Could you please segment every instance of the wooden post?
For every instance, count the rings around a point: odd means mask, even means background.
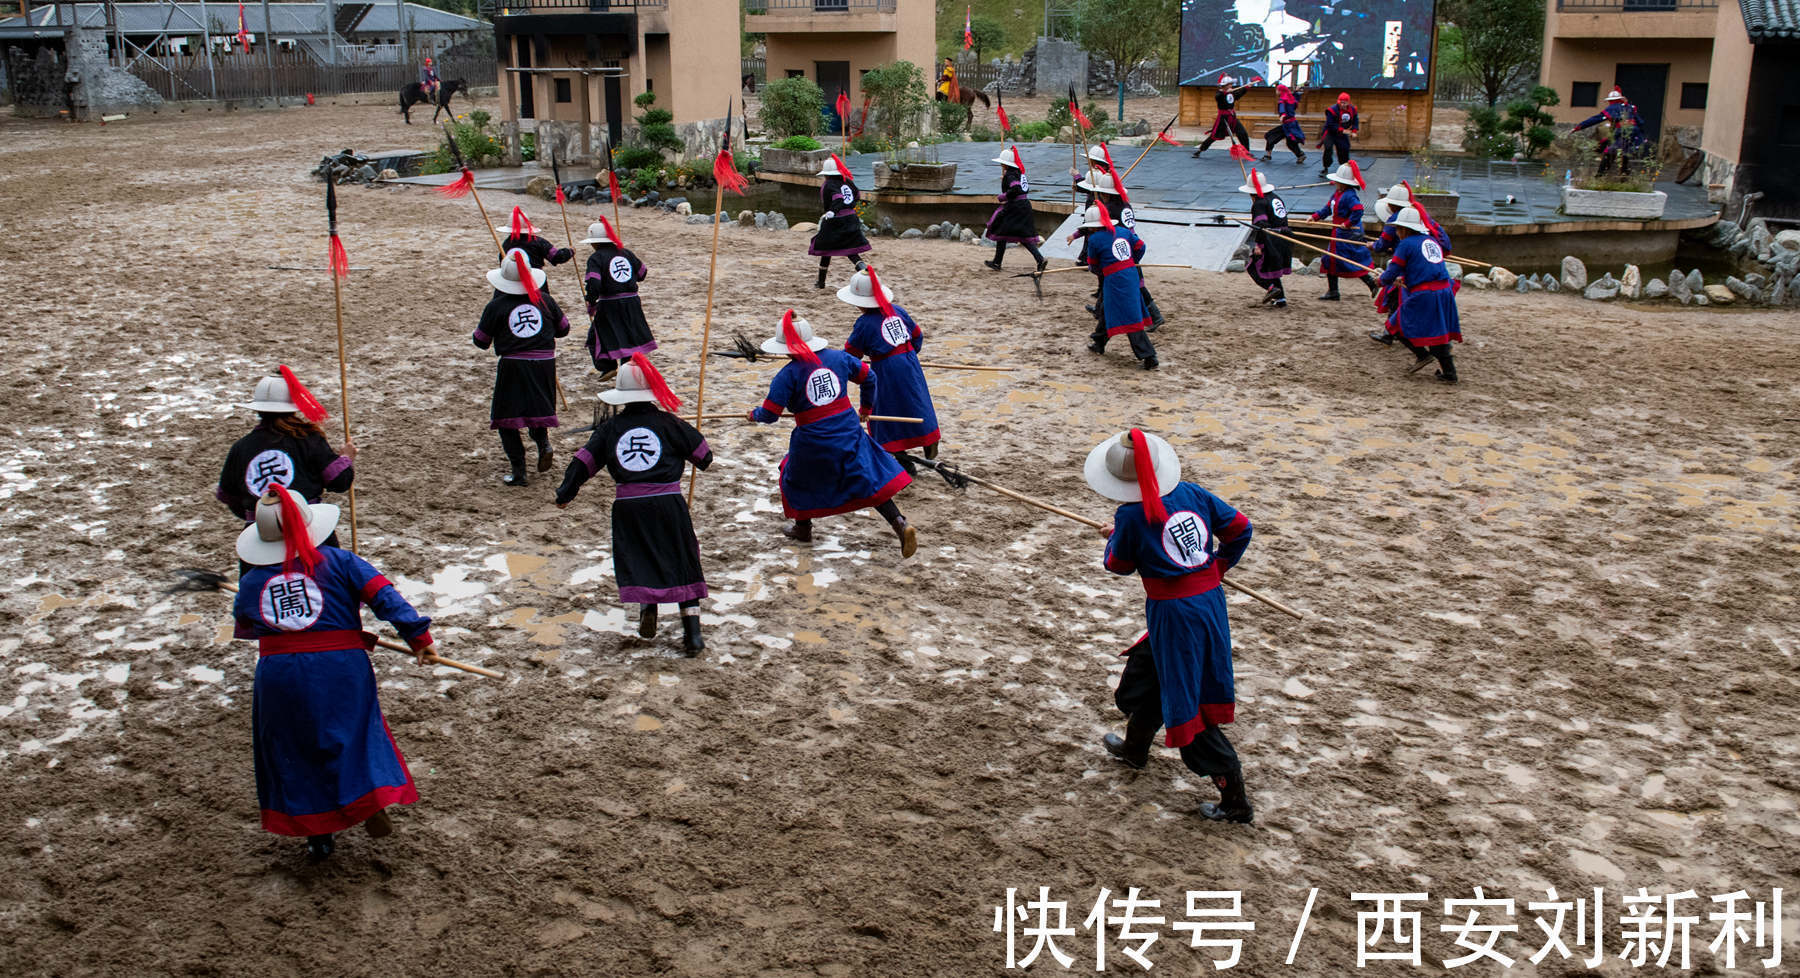
[[[696,429],[704,415],[705,380],[708,357],[703,354],[710,346],[710,329],[716,281],[716,269],[721,219],[723,184],[718,184],[715,191],[714,220],[714,231],[709,269],[709,277],[703,328],[698,388],[695,407]],[[691,470],[686,500],[688,505],[692,506],[698,469]]]
[[[579,87],[581,138],[581,150],[583,158],[590,161],[593,159],[591,124],[590,87],[590,75],[583,69],[578,75],[580,80]]]

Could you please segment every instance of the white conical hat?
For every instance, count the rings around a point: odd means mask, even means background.
[[[616,373],[614,389],[601,391],[598,396],[605,403],[617,405],[639,402],[655,402],[656,396],[642,370],[634,363],[628,360],[620,364]]]
[[[1078,184],[1079,188],[1090,192],[1115,196],[1119,196],[1116,180],[1109,174],[1094,170],[1090,170],[1086,178]]]
[[[848,175],[842,172],[839,168],[834,155],[824,160],[818,175],[823,176],[834,176],[847,177]]]
[[[1022,161],[1019,157],[1017,145],[1010,145],[990,162],[1023,171]]]
[[[1261,196],[1273,192],[1273,187],[1265,176],[1255,169],[1250,169],[1246,183],[1238,188],[1240,192],[1257,196]]]
[[[1106,164],[1107,162],[1106,151],[1098,142],[1088,148],[1086,156],[1089,160],[1097,163]]]
[[[1100,206],[1098,204],[1087,207],[1084,214],[1084,219],[1080,227],[1086,229],[1097,229],[1105,227],[1101,222],[1100,213]]]
[[[1621,102],[1628,101],[1626,97],[1618,86],[1615,86],[1606,97],[1607,102]]]
[[[487,279],[494,288],[505,293],[519,295],[527,294],[527,290],[519,274],[518,259],[524,259],[532,277],[535,286],[541,289],[546,281],[546,274],[542,269],[530,267],[528,258],[522,249],[512,249],[506,253],[499,268],[489,270],[486,274]]]
[[[1142,496],[1135,467],[1134,450],[1130,437],[1130,431],[1126,431],[1105,440],[1090,451],[1084,466],[1084,477],[1089,486],[1104,497],[1120,502],[1142,502]],[[1145,432],[1144,437],[1154,459],[1154,471],[1158,488],[1165,496],[1180,480],[1180,460],[1172,447],[1164,438]]]
[[[849,304],[863,308],[879,308],[880,304],[875,296],[868,271],[864,270],[855,273],[848,284],[837,292],[837,298]],[[889,304],[893,304],[895,297],[894,292],[883,283],[882,292]]]
[[[1405,208],[1412,206],[1412,202],[1406,187],[1397,183],[1387,188],[1383,198],[1377,201],[1375,207],[1378,218],[1384,222],[1389,221],[1394,214]]]
[[[252,400],[240,406],[262,413],[295,413],[298,409],[293,400],[286,381],[283,377],[277,375],[260,378],[254,390]]]
[[[828,345],[825,340],[815,335],[813,329],[808,321],[797,316],[793,320],[795,331],[808,348],[816,352],[823,349]],[[780,356],[789,355],[787,344],[778,327],[777,331],[771,338],[764,341],[759,347],[764,352]]]
[[[580,244],[613,244],[623,247],[613,238],[609,225],[602,220],[591,223],[586,237],[576,242]]]
[[[1422,217],[1416,208],[1410,206],[1400,210],[1394,220],[1395,225],[1428,234],[1429,230],[1424,223]]]
[[[1349,163],[1343,163],[1327,177],[1329,181],[1352,187],[1359,187],[1359,182]]]
[[[256,504],[253,522],[241,532],[236,543],[237,555],[246,563],[260,566],[280,563],[286,558],[286,548],[282,533],[279,498],[271,491],[260,498]],[[339,506],[324,503],[310,504],[296,495],[294,499],[307,527],[310,540],[317,547],[334,532],[340,517]]]

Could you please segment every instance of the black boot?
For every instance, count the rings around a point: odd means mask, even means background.
[[[1306,161],[1306,157],[1304,153],[1296,150],[1296,165],[1304,165]]]
[[[330,834],[308,836],[307,844],[308,860],[314,862],[320,862],[330,857],[335,849],[334,837]]]
[[[654,604],[646,604],[641,607],[638,631],[640,637],[651,638],[656,634],[658,615],[658,607]]]
[[[1260,161],[1266,163],[1272,161],[1272,153],[1266,150],[1264,154],[1260,157]]]
[[[812,521],[808,519],[798,519],[793,523],[783,528],[782,532],[784,536],[801,543],[812,543]]]
[[[923,452],[925,458],[929,460],[934,460],[938,457],[939,449],[939,443],[935,442],[924,447]]]
[[[1141,363],[1144,370],[1155,370],[1159,368],[1159,359],[1154,355],[1142,359]]]
[[[1124,737],[1109,732],[1103,739],[1103,746],[1109,753],[1134,769],[1143,770],[1147,765],[1158,727],[1140,721],[1134,715],[1129,717]]]
[[[1386,346],[1392,346],[1394,342],[1393,335],[1384,331],[1371,331],[1368,336],[1376,342]]]
[[[393,827],[391,819],[384,808],[373,815],[363,822],[363,826],[368,835],[372,838],[384,838],[393,833]]]
[[[999,260],[993,259],[983,260],[983,264],[987,267],[996,271],[1002,271],[1002,266]]]
[[[513,465],[511,474],[503,477],[502,481],[505,485],[517,487],[528,485],[528,476],[523,463]]]
[[[818,272],[815,288],[824,289],[826,285],[827,268],[821,267]]]
[[[1327,274],[1327,292],[1323,295],[1319,297],[1319,301],[1340,301],[1338,286],[1338,276]]]
[[[1449,344],[1442,344],[1432,348],[1431,353],[1439,362],[1440,368],[1436,373],[1436,377],[1443,382],[1452,384],[1457,383],[1458,378]]]
[[[894,531],[901,545],[903,558],[910,558],[917,550],[917,537],[916,530],[910,526],[904,516],[900,516],[890,521],[890,526]]]
[[[1151,322],[1146,331],[1153,332],[1160,328],[1165,322],[1164,317],[1154,299],[1146,297],[1146,308],[1150,316]]]
[[[704,641],[702,636],[698,608],[683,610],[682,620],[683,626],[683,650],[691,655],[704,649]]]
[[[1213,780],[1221,793],[1220,803],[1202,803],[1197,813],[1209,820],[1249,825],[1253,820],[1253,810],[1248,800],[1240,768],[1225,776],[1215,776]]]
[[[1379,291],[1379,287],[1374,276],[1365,274],[1362,279],[1369,291],[1371,298],[1375,297]]]

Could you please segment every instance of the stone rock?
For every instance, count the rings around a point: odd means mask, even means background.
[[[1492,283],[1486,276],[1476,273],[1470,273],[1463,276],[1461,280],[1464,287],[1484,291],[1492,288]]]
[[[1081,138],[1075,127],[1071,124],[1063,127],[1059,130],[1056,137],[1056,141],[1071,144],[1079,142]]]
[[[1626,264],[1620,280],[1620,296],[1631,301],[1641,297],[1643,291],[1640,268],[1632,264]]]
[[[962,133],[959,138],[959,142],[973,142],[972,134],[968,133]]]
[[[1497,290],[1514,290],[1519,277],[1503,267],[1495,266],[1486,275]]]
[[[1699,292],[1703,290],[1704,286],[1704,281],[1699,269],[1690,270],[1686,278],[1686,285],[1690,292]]]
[[[1588,274],[1584,263],[1579,259],[1572,256],[1565,256],[1561,263],[1561,285],[1569,291],[1583,291],[1588,285]]]
[[[1460,279],[1464,277],[1464,269],[1460,264],[1452,261],[1448,261],[1444,264],[1451,279]]]
[[[802,222],[791,226],[791,230],[806,234],[811,234],[816,233],[818,229],[818,225],[813,222]]]
[[[921,236],[927,238],[939,238],[941,229],[939,224],[933,224],[922,229]]]
[[[974,241],[976,236],[972,229],[966,227],[961,229],[958,236],[958,240],[964,242]]]
[[[660,200],[662,196],[660,191],[650,190],[646,194],[642,199],[640,206],[642,205],[653,204]]]
[[[1721,248],[1728,247],[1738,236],[1741,230],[1737,224],[1731,221],[1722,220],[1713,225],[1710,240],[1714,247]]]
[[[1677,269],[1670,272],[1667,287],[1669,293],[1685,305],[1691,297],[1692,290],[1689,286],[1687,277]]]
[[[1669,295],[1670,290],[1668,284],[1660,279],[1652,279],[1642,287],[1642,298],[1648,300],[1654,300],[1663,298]]]
[[[1043,143],[1054,143],[1056,140],[1049,136],[1045,136],[1041,138],[1036,142]]]
[[[1133,122],[1125,123],[1120,130],[1120,136],[1132,137],[1148,135],[1151,130],[1151,123],[1146,119],[1141,118]]]
[[[686,217],[692,214],[691,206],[687,202],[683,201],[675,206],[674,213],[678,216]]]
[[[1773,237],[1768,230],[1766,223],[1759,219],[1751,221],[1749,237],[1752,249],[1759,254],[1769,251],[1773,245]]]
[[[524,193],[544,199],[553,199],[555,183],[551,177],[539,175],[531,178],[526,185]]]
[[[1773,241],[1777,248],[1793,252],[1800,251],[1800,229],[1787,229],[1774,235]]]
[[[1545,291],[1552,292],[1558,292],[1562,290],[1558,279],[1552,276],[1546,275],[1543,279],[1543,287]]]
[[[1778,279],[1769,295],[1769,304],[1778,306],[1787,304],[1788,298],[1790,294],[1789,279]]]
[[[1692,294],[1691,300],[1694,305],[1701,306],[1706,306],[1710,304],[1710,299],[1706,294],[1702,293]]]
[[[372,182],[377,179],[379,173],[373,165],[366,164],[356,170],[354,174],[354,179],[363,182]]]
[[[789,224],[787,219],[784,214],[777,212],[771,212],[768,217],[767,225],[770,230],[779,231],[789,229]]]
[[[1292,272],[1304,274],[1307,270],[1307,265],[1298,259],[1293,259],[1290,264],[1290,268]]]
[[[1245,267],[1245,262],[1240,259],[1232,259],[1226,266],[1225,271],[1229,273],[1240,273],[1244,271]]]
[[[754,217],[754,226],[759,229],[766,229],[768,226],[768,216],[766,212],[757,212]]]
[[[1322,264],[1322,258],[1316,257],[1309,262],[1307,267],[1309,272],[1316,275],[1321,274]]]
[[[1532,284],[1527,278],[1515,276],[1515,290],[1521,294],[1528,294],[1532,289]]]
[[[1751,273],[1743,277],[1744,281],[1751,286],[1760,289],[1764,288],[1768,282],[1768,277],[1760,273]]]
[[[924,235],[920,229],[914,228],[908,228],[898,236],[902,239],[915,239],[922,238]]]
[[[740,211],[737,215],[736,220],[739,226],[746,227],[751,227],[755,225],[755,213],[747,209]]]
[[[1590,284],[1583,292],[1584,298],[1596,301],[1609,301],[1617,297],[1619,293],[1619,283],[1608,275],[1607,276]]]
[[[883,215],[879,220],[878,230],[881,234],[889,236],[895,236],[898,232],[890,216]]]
[[[1703,297],[1707,299],[1709,304],[1719,304],[1724,305],[1731,304],[1736,298],[1731,289],[1724,285],[1706,285],[1703,290]]]
[[[963,229],[960,225],[953,223],[946,223],[942,237],[948,240],[954,240],[959,238]]]
[[[690,225],[702,225],[712,223],[713,219],[710,215],[691,214],[685,217],[685,222]]]
[[[1750,301],[1754,301],[1757,291],[1753,285],[1734,276],[1727,276],[1725,286],[1734,294],[1739,297]]]
[[[1529,288],[1533,291],[1543,291],[1547,285],[1544,277],[1533,275],[1529,281]]]
[[[384,181],[396,180],[399,176],[396,170],[391,168],[385,168],[380,173],[380,179]]]

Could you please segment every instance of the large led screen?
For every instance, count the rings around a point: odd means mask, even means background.
[[[1182,85],[1213,85],[1221,74],[1230,74],[1241,83],[1259,77],[1268,85],[1279,80],[1295,87],[1422,89],[1428,88],[1435,0],[1330,0],[1321,3],[1292,0],[1183,0],[1179,70]]]

